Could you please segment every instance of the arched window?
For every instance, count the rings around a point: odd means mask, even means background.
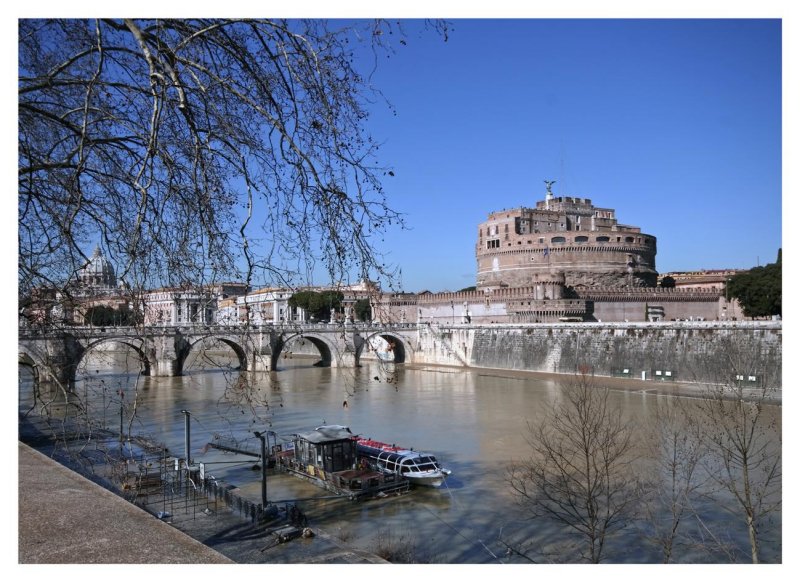
[[[611,239],[607,236],[600,236],[596,237],[596,239],[597,242],[609,242],[610,240]]]
[[[576,236],[574,240],[575,240],[576,243],[588,242],[588,236]]]
[[[630,236],[626,237],[625,238],[625,242],[629,243],[633,243],[634,242],[634,238]]]
[[[566,241],[565,237],[558,236],[556,237],[552,237],[551,240],[552,243],[565,243]]]

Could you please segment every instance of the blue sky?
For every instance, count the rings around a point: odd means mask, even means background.
[[[544,196],[544,180],[555,180],[554,193],[590,198],[597,206],[614,208],[621,223],[635,225],[658,239],[658,272],[715,268],[746,268],[774,261],[781,242],[782,198],[781,19],[709,19],[716,11],[682,10],[705,19],[660,19],[630,19],[454,18],[447,43],[431,32],[422,33],[421,20],[401,20],[408,35],[390,58],[382,58],[372,81],[393,105],[397,114],[379,103],[374,106],[367,130],[382,144],[381,161],[392,166],[395,174],[383,183],[390,205],[405,214],[409,231],[392,230],[384,239],[389,261],[401,266],[403,290],[456,290],[476,283],[474,248],[478,224],[493,210],[533,205]],[[299,8],[296,3],[286,16],[387,16],[360,6],[333,14],[324,7]],[[232,8],[216,4],[202,14],[231,17]],[[433,7],[421,16],[460,14],[452,9]],[[612,15],[642,14],[640,9],[606,9]],[[178,5],[168,16],[190,16],[185,6]],[[52,9],[26,16],[62,15],[65,9]],[[103,13],[101,4],[97,7],[68,16]],[[17,131],[9,126],[6,135],[13,140]],[[781,17],[781,10],[761,10]]]
[[[475,284],[474,248],[478,224],[493,210],[533,205],[544,196],[544,179],[555,180],[554,193],[590,198],[596,205],[615,208],[620,223],[636,225],[658,238],[658,272],[715,268],[746,268],[774,261],[781,241],[781,20],[637,20],[455,19],[447,42],[432,34],[419,34],[420,21],[405,21],[406,41],[391,58],[381,60],[373,80],[398,112],[376,105],[368,130],[383,144],[381,159],[394,167],[395,176],[384,183],[391,205],[405,213],[410,231],[394,231],[385,239],[390,260],[402,266],[404,290],[454,290]]]

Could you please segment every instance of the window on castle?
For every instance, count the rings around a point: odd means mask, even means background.
[[[626,237],[625,240],[625,242],[632,243],[634,242],[634,238],[632,237]]]
[[[552,243],[565,243],[566,241],[565,237],[559,237],[552,237],[551,240]]]
[[[576,236],[575,238],[575,242],[588,242],[588,236]]]
[[[597,242],[609,242],[610,240],[611,239],[607,236],[600,236],[596,237],[596,239]]]

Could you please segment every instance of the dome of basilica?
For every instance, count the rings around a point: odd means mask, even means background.
[[[95,248],[92,258],[78,273],[78,278],[81,284],[85,286],[111,288],[116,285],[116,277],[113,265],[103,256],[99,246]]]

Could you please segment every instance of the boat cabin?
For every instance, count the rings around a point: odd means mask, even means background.
[[[375,451],[370,450],[365,447],[361,451],[370,451],[366,454],[375,461],[380,468],[390,472],[405,475],[410,472],[432,471],[437,469],[436,460],[429,456],[424,456],[408,451],[395,452]]]
[[[335,426],[323,426],[309,432],[295,435],[294,448],[294,460],[310,474],[314,474],[321,471],[323,475],[355,468],[356,462],[356,444],[355,437],[347,427]]]
[[[353,499],[374,496],[384,496],[389,493],[402,493],[408,491],[409,482],[398,475],[371,470],[365,463],[358,463],[356,438],[346,426],[332,425],[318,427],[313,431],[294,435],[292,448],[277,455],[279,468],[310,481],[337,494],[346,495]]]

